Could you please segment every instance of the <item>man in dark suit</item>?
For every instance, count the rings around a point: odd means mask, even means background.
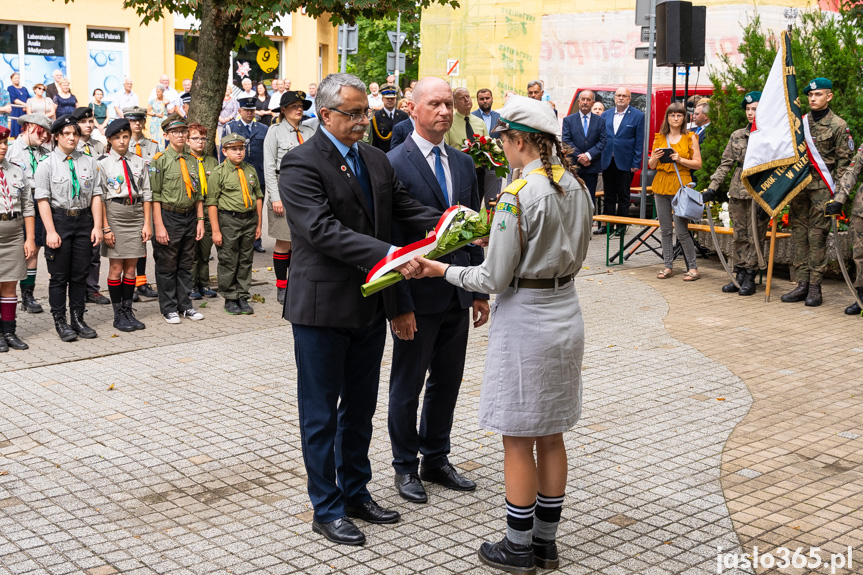
[[[618,88],[615,93],[615,106],[607,110],[601,115],[606,124],[606,145],[602,155],[602,167],[604,191],[604,208],[603,213],[607,215],[628,216],[630,201],[630,188],[634,172],[640,169],[643,155],[644,113],[630,106],[631,94],[627,88]],[[605,233],[603,228],[594,233]]]
[[[392,136],[390,143],[390,149],[392,149],[404,142],[414,129],[414,124],[412,118],[409,118],[400,122],[393,127]]]
[[[368,271],[394,249],[391,239],[392,221],[400,221],[410,233],[421,234],[435,226],[442,212],[423,206],[403,189],[384,153],[360,142],[368,124],[368,102],[363,81],[348,74],[330,74],[319,84],[315,107],[321,125],[313,137],[284,155],[280,167],[279,192],[292,233],[293,265],[283,315],[292,324],[297,372],[299,419],[309,495],[314,508],[312,530],[339,544],[362,545],[366,537],[347,517],[356,517],[372,523],[396,523],[399,513],[379,507],[366,487],[372,476],[368,454],[386,334],[386,317],[395,316],[396,293],[390,288],[364,299],[360,290]],[[410,262],[396,268],[408,277],[417,271]]]
[[[383,108],[375,112],[370,124],[370,143],[377,148],[386,153],[391,150],[391,142],[393,127],[399,123],[408,119],[408,114],[402,110],[396,109],[397,92],[395,86],[384,86],[381,90],[383,102]]]
[[[692,117],[692,123],[690,130],[697,135],[699,142],[699,146],[702,146],[707,134],[710,123],[709,116],[709,99],[701,99],[695,106]]]
[[[476,94],[478,109],[471,114],[482,120],[485,124],[490,137],[495,138],[500,138],[500,133],[496,130],[500,117],[499,113],[491,109],[493,104],[493,95],[490,89],[479,89]],[[503,187],[503,178],[498,178],[493,170],[486,170],[483,176],[480,180],[484,188],[480,190],[484,204],[489,205],[495,202]]]
[[[458,491],[470,491],[476,488],[476,483],[462,476],[448,460],[453,415],[463,375],[470,316],[468,310],[473,306],[475,328],[483,325],[489,316],[488,295],[468,292],[438,278],[420,282],[402,282],[395,287],[398,295],[396,315],[392,322],[394,341],[390,389],[388,424],[394,459],[395,485],[400,495],[411,502],[426,503],[427,497],[422,481],[434,482]],[[453,99],[450,85],[437,77],[426,77],[418,82],[413,92],[415,129],[403,144],[389,152],[388,156],[397,176],[412,196],[427,206],[441,210],[459,204],[478,211],[480,207],[479,189],[473,163],[469,156],[443,143],[453,119]],[[476,266],[483,262],[483,248],[471,245],[439,260],[461,266]],[[421,240],[425,234],[411,233],[396,223],[393,233],[394,242],[403,245]],[[417,431],[417,412],[423,387],[425,391],[420,424]],[[417,453],[423,456],[421,468]]]
[[[577,167],[579,175],[586,184],[596,211],[595,193],[602,162],[602,154],[607,142],[605,121],[599,116],[591,112],[595,100],[593,91],[583,90],[577,98],[579,111],[564,118],[562,128],[562,142],[573,149],[570,159],[573,165]]]

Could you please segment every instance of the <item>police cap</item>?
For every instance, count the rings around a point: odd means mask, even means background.
[[[255,97],[248,97],[246,98],[239,98],[237,101],[241,109],[251,110],[255,110]]]

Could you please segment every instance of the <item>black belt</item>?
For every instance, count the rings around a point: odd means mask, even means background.
[[[514,278],[510,285],[512,287],[531,289],[547,289],[564,286],[573,279],[572,275],[559,278],[539,279]]]
[[[166,211],[178,214],[187,214],[194,210],[196,206],[191,206],[187,208],[177,208],[177,207],[162,203],[161,208]]]
[[[111,202],[120,204],[125,205],[134,205],[143,201],[139,198],[135,198],[131,199],[127,197],[117,197],[109,199]]]
[[[69,217],[77,217],[81,215],[90,215],[92,209],[89,207],[78,209],[65,209],[52,207],[51,210],[53,214],[58,215]]]
[[[246,219],[250,218],[257,213],[256,210],[251,210],[244,212],[240,212],[225,210],[219,210],[219,213],[228,215],[233,217],[242,219]]]
[[[7,221],[14,220],[21,216],[20,212],[8,212],[0,214],[0,221]]]

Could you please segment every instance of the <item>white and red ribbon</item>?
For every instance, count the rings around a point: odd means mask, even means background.
[[[372,282],[414,258],[424,256],[436,249],[444,232],[450,225],[455,217],[461,212],[465,213],[465,218],[478,213],[466,207],[457,205],[449,208],[444,212],[435,228],[426,238],[395,250],[377,263],[367,276],[366,283]]]
[[[834,193],[835,184],[829,169],[824,161],[813,140],[811,134],[807,115],[803,115],[803,121],[804,135],[807,146],[807,154],[811,163],[815,170],[826,184],[832,196]]]

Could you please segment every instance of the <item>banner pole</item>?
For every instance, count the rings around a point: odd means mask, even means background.
[[[775,246],[778,222],[778,213],[773,219],[772,227],[770,235],[770,241],[769,256],[767,270],[767,275],[765,293],[765,303],[769,303],[770,297],[771,286],[774,261]]]

